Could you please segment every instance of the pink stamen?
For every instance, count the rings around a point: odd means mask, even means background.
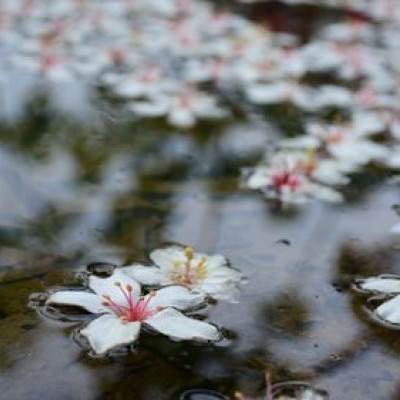
[[[185,108],[189,108],[192,106],[193,102],[193,96],[191,92],[189,91],[185,91],[179,98],[179,103],[181,107]]]
[[[190,4],[190,1],[188,0],[177,0],[177,5],[178,13],[186,14],[188,12]]]
[[[368,107],[369,106],[373,106],[376,101],[376,95],[374,91],[371,87],[367,86],[366,86],[356,93],[356,97],[359,102],[364,106]]]
[[[154,65],[150,65],[148,66],[147,66],[142,76],[142,81],[146,83],[151,83],[155,81],[156,79],[158,70],[156,66]]]
[[[211,66],[211,76],[214,81],[218,81],[220,78],[222,74],[224,67],[224,63],[222,60],[218,60],[218,61],[213,62]]]
[[[61,61],[60,58],[53,54],[45,53],[41,55],[41,69],[44,71],[46,71],[56,66]]]
[[[283,188],[287,187],[293,191],[299,188],[301,181],[300,176],[298,171],[294,169],[291,169],[285,165],[281,166],[271,177],[272,185],[276,192],[280,194]]]
[[[133,289],[130,285],[126,285],[124,288],[119,282],[114,283],[119,289],[123,295],[125,300],[126,304],[117,303],[110,298],[110,296],[103,296],[105,299],[104,306],[111,308],[117,315],[119,317],[123,320],[129,322],[141,322],[152,316],[161,310],[160,308],[149,309],[149,304],[151,300],[155,295],[155,293],[150,293],[146,299],[142,298],[135,302],[133,295]]]
[[[338,129],[327,136],[326,141],[329,143],[336,143],[340,142],[343,138],[343,136],[342,134]]]

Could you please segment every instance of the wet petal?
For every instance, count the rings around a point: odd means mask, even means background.
[[[167,336],[178,339],[189,340],[216,341],[220,339],[220,334],[217,328],[205,322],[199,321],[185,316],[178,311],[172,308],[169,308],[159,312],[152,317],[145,321],[147,324],[157,331]]]
[[[153,251],[150,255],[151,260],[162,270],[167,271],[171,270],[175,261],[186,262],[186,258],[184,254],[184,247],[173,246],[164,249],[160,249]],[[221,255],[215,255],[209,256],[203,253],[199,253],[195,252],[194,255],[194,262],[197,263],[201,261],[202,257],[206,257],[207,261],[205,265],[207,269],[211,269],[218,268],[227,264],[226,258]]]
[[[206,264],[207,270],[222,269],[229,269],[223,267],[226,266],[228,262],[226,258],[223,256],[218,254],[216,255],[209,256],[205,255],[207,258],[207,262]]]
[[[119,304],[124,304],[126,301],[124,294],[122,292],[121,287],[125,289],[129,284],[133,290],[132,292],[133,298],[136,302],[139,298],[141,289],[139,283],[122,272],[120,268],[114,271],[113,275],[107,278],[100,278],[93,275],[89,277],[89,286],[94,292],[100,296],[104,296],[105,295],[110,296],[113,301]],[[116,283],[122,284],[120,288],[116,284]]]
[[[379,316],[386,321],[392,323],[396,324],[400,323],[400,296],[397,296],[392,299],[388,301],[387,301],[377,308],[376,311],[377,315]]]
[[[400,234],[400,223],[395,224],[391,229],[391,232],[394,233],[398,234],[399,232]]]
[[[185,262],[186,260],[182,247],[173,246],[163,249],[154,250],[154,251],[150,253],[150,259],[158,266],[163,270],[168,270],[168,271],[172,268],[174,261],[178,261]]]
[[[181,109],[177,108],[173,110],[169,114],[168,118],[168,122],[173,125],[180,128],[190,128],[194,126],[196,122],[196,119],[193,113],[189,110]]]
[[[201,285],[197,288],[202,292],[206,293],[212,297],[216,299],[225,300],[236,301],[239,294],[239,286],[241,282],[242,278],[242,274],[239,272],[233,269],[225,267],[210,272],[207,277]]]
[[[163,288],[157,291],[155,296],[151,299],[149,304],[151,308],[160,307],[166,308],[167,307],[172,307],[176,308],[180,310],[186,310],[194,307],[205,301],[205,296],[202,294],[192,292],[186,288],[182,286],[171,286]]]
[[[371,277],[373,278],[368,278],[360,282],[359,287],[364,290],[385,293],[400,293],[400,279],[396,279],[376,277]]]
[[[160,269],[156,267],[151,267],[143,266],[139,264],[136,264],[131,266],[123,267],[120,271],[126,274],[131,278],[144,285],[157,285],[161,283],[162,278],[162,274]]]
[[[322,400],[325,398],[312,390],[308,389],[304,391],[303,391],[300,397],[297,398],[300,400]]]
[[[133,343],[138,338],[141,324],[138,322],[125,322],[118,318],[112,315],[104,315],[94,320],[80,332],[83,336],[87,338],[92,349],[98,354],[102,354],[118,346]]]
[[[307,190],[310,195],[315,198],[321,200],[334,203],[339,203],[343,201],[343,197],[341,193],[329,187],[321,185],[315,184],[309,184]]]
[[[59,291],[50,295],[50,296],[46,302],[47,305],[51,305],[55,304],[64,305],[75,306],[80,307],[92,313],[101,313],[110,311],[108,308],[103,306],[104,299],[94,294],[82,291]]]
[[[262,166],[263,167],[258,167],[254,169],[250,176],[247,178],[246,185],[248,187],[251,189],[261,189],[266,187],[270,182],[269,173],[270,175],[270,169]]]

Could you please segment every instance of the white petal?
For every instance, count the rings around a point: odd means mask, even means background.
[[[374,291],[384,293],[400,293],[400,279],[380,278],[367,278],[359,285],[363,290]]]
[[[126,300],[121,288],[116,285],[116,283],[122,284],[120,286],[126,290],[126,286],[129,285],[133,288],[132,296],[135,301],[139,300],[141,288],[139,283],[125,274],[119,269],[116,269],[113,274],[113,275],[107,278],[100,278],[96,276],[90,276],[89,281],[89,286],[94,292],[100,296],[104,296],[105,295],[110,296],[113,301],[119,304],[125,304]]]
[[[141,323],[137,322],[124,322],[120,319],[112,315],[104,315],[94,320],[80,332],[83,336],[87,338],[92,349],[98,354],[103,354],[111,349],[121,345],[126,345],[135,341],[139,335]]]
[[[162,102],[150,101],[143,101],[130,104],[130,109],[136,114],[145,117],[158,117],[166,115],[168,111],[168,104]]]
[[[239,285],[242,279],[242,275],[240,272],[228,267],[223,267],[215,270],[210,270],[205,279],[201,285],[199,285],[198,290],[207,294],[216,299],[230,300],[233,301],[235,300],[239,293]]]
[[[384,303],[376,309],[376,313],[383,319],[388,322],[393,323],[400,323],[400,296],[397,296],[392,299]]]
[[[206,256],[207,258],[206,267],[208,271],[222,268],[226,266],[228,262],[226,258],[224,256],[217,254],[218,255]],[[229,268],[227,268],[231,271],[235,271]]]
[[[189,110],[176,108],[176,109],[172,110],[169,115],[168,118],[168,122],[171,124],[180,128],[190,128],[194,126],[196,122],[196,119],[193,113]]]
[[[324,160],[319,162],[316,170],[312,173],[312,178],[318,181],[328,185],[338,185],[345,184],[349,183],[349,179],[344,173],[342,165],[337,162],[333,160]]]
[[[138,282],[144,285],[156,285],[160,284],[162,278],[162,274],[159,268],[155,267],[151,267],[143,266],[138,264],[134,264],[134,265],[121,268],[120,271],[126,274]]]
[[[308,389],[304,391],[303,391],[300,397],[299,396],[299,400],[322,400],[325,398],[320,395],[315,393],[313,390]]]
[[[155,296],[150,300],[149,305],[151,308],[160,307],[166,308],[167,307],[172,307],[176,308],[180,310],[186,310],[194,307],[198,305],[204,301],[204,294],[194,293],[182,286],[169,286],[164,288],[157,291]]]
[[[326,186],[315,184],[310,184],[307,189],[308,193],[317,199],[334,203],[339,203],[343,201],[343,197],[341,193],[330,188]]]
[[[158,266],[163,270],[168,270],[168,271],[172,268],[174,261],[178,261],[185,262],[186,259],[184,255],[184,249],[181,247],[174,246],[163,249],[159,249],[154,251],[150,253],[150,259]]]
[[[306,136],[308,135],[296,138],[285,139],[279,142],[279,146],[283,148],[298,149],[305,149],[305,150],[318,148],[320,145],[320,141],[318,138],[311,136]]]
[[[108,308],[103,306],[104,299],[94,294],[82,291],[59,291],[50,295],[50,296],[46,302],[49,305],[54,304],[76,306],[80,307],[92,313],[98,313],[109,312]]]
[[[246,186],[252,189],[260,189],[264,188],[269,184],[270,180],[270,168],[261,166],[256,168],[255,168],[251,174],[248,178],[246,182]]]
[[[220,339],[220,333],[215,327],[205,322],[199,321],[185,316],[175,309],[169,308],[159,312],[152,317],[145,321],[147,324],[157,331],[167,336],[178,339],[189,340],[199,340],[216,341]]]
[[[175,261],[179,261],[183,263],[187,260],[184,253],[184,247],[173,246],[164,249],[160,249],[153,251],[150,255],[150,259],[165,273],[169,273],[173,267]],[[226,258],[221,255],[215,255],[209,256],[203,253],[199,253],[195,252],[194,255],[193,265],[197,265],[201,261],[202,257],[206,257],[207,259],[205,266],[207,270],[210,269],[218,268],[227,264]]]
[[[398,234],[399,232],[400,234],[400,223],[397,223],[399,224],[395,224],[391,229],[391,232],[394,233]]]
[[[140,96],[144,93],[146,89],[144,85],[140,82],[132,81],[124,81],[116,86],[114,90],[114,92],[118,95],[122,97],[131,98],[139,97]]]

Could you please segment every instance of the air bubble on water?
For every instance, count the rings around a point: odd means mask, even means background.
[[[203,389],[194,389],[186,391],[181,395],[180,400],[229,400],[229,398],[222,394],[218,392],[213,390]]]
[[[92,262],[87,265],[86,268],[88,272],[100,277],[104,277],[105,278],[111,276],[117,267],[116,265],[111,263],[105,262]]]
[[[309,399],[311,394],[313,400],[329,400],[329,394],[324,390],[315,388],[304,382],[296,381],[294,382],[286,382],[274,384],[271,386],[271,390],[273,398],[273,400],[278,400],[282,398],[286,400],[302,400],[303,397]]]
[[[48,294],[44,293],[32,293],[29,297],[28,302],[28,306],[33,309],[37,309],[39,307],[43,307],[45,304],[48,297]]]

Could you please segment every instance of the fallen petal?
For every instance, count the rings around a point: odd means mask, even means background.
[[[145,322],[155,330],[167,336],[178,339],[187,340],[215,341],[219,340],[221,336],[217,328],[210,324],[191,318],[185,316],[178,311],[172,308],[169,308],[159,312]]]
[[[113,315],[104,315],[94,320],[81,331],[80,334],[87,338],[91,347],[96,354],[103,354],[112,349],[118,346],[133,343],[138,338],[141,324],[138,322],[125,322]]]

